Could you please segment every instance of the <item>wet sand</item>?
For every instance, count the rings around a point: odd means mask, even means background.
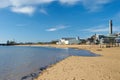
[[[53,65],[42,72],[35,80],[120,80],[120,47],[110,48],[99,48],[99,46],[80,45],[47,45],[47,46],[63,48],[69,48],[67,47],[72,48],[82,49],[91,50],[89,51],[102,55],[98,57],[86,57],[72,56],[65,59]]]

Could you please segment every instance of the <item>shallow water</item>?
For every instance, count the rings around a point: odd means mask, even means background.
[[[0,80],[21,80],[22,77],[38,71],[39,71],[40,68],[54,63],[63,59],[67,57],[72,55],[77,56],[97,56],[97,55],[85,50],[81,50],[69,49],[68,48],[64,49],[59,48],[45,47],[25,47],[9,46],[0,46]],[[28,79],[24,79],[24,80],[28,80]],[[33,80],[31,79],[29,79],[29,80]]]

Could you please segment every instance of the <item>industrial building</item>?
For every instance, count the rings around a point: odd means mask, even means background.
[[[113,35],[113,24],[111,19],[109,22],[109,34],[107,35],[96,35],[95,33],[93,40],[94,38],[94,43],[97,44],[95,43],[108,45],[110,46],[114,46],[113,45],[115,46],[118,45],[119,47],[120,43],[120,33],[114,33]]]
[[[113,35],[113,24],[111,19],[109,22],[109,34],[107,35],[100,35],[96,34],[92,36],[90,36],[92,37],[85,40],[86,44],[98,44],[102,45],[115,46],[120,46],[120,33],[114,33]],[[68,44],[66,45],[71,44],[79,44],[83,42],[82,39],[81,39],[78,37],[74,38],[62,38],[55,44]]]

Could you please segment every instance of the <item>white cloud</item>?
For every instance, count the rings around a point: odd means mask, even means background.
[[[11,6],[15,7],[13,6],[17,7],[20,6],[18,7],[23,6],[33,5],[40,4],[47,4],[52,2],[56,0],[0,0],[0,8],[4,8],[10,6]]]
[[[59,0],[60,3],[65,4],[73,5],[76,4],[76,3],[82,1],[80,0]]]
[[[96,32],[108,32],[108,28],[98,28],[94,29],[90,29],[87,31]]]
[[[45,9],[41,8],[40,11],[40,13],[42,13],[46,15],[48,15],[47,11]]]
[[[113,0],[0,0],[0,8],[4,8],[9,7],[13,10],[11,11],[18,12],[27,13],[27,12],[30,13],[30,12],[35,11],[32,9],[31,11],[30,9],[32,8],[28,9],[26,9],[27,11],[23,10],[25,11],[21,10],[23,11],[20,10],[20,11],[17,9],[22,7],[23,8],[25,6],[31,6],[36,8],[39,6],[37,5],[49,4],[53,2],[58,2],[63,4],[64,5],[69,4],[70,5],[74,5],[78,3],[80,4],[78,5],[83,5],[87,10],[92,11],[96,11],[100,9],[106,4],[111,2]],[[41,10],[39,11],[46,14],[46,11],[45,10]]]
[[[53,27],[46,30],[46,31],[50,31],[51,32],[56,31],[67,28],[67,26],[59,26],[57,27]]]
[[[24,7],[12,7],[11,9],[13,12],[25,14],[32,15],[34,13],[35,9],[35,8],[31,6],[28,6]]]
[[[87,31],[88,32],[107,32],[109,28],[102,25],[100,25],[95,27],[94,27],[82,30],[80,30],[85,32]]]
[[[44,4],[48,4],[56,0],[0,0],[0,8],[3,8],[10,7],[11,11],[18,13],[29,14],[30,16],[33,12],[34,14],[35,8],[39,5]],[[46,12],[42,10],[41,12],[44,13]]]
[[[74,5],[78,3],[82,5],[88,10],[91,12],[97,11],[101,9],[102,9],[102,7],[106,4],[110,3],[112,0],[59,0],[60,3],[65,4]]]
[[[82,3],[85,8],[92,12],[96,11],[100,9],[106,4],[110,3],[112,0],[81,0]]]
[[[95,32],[93,33],[102,32],[108,32],[109,31],[109,27],[104,25],[100,25],[98,26],[86,29],[81,30],[79,31],[88,32]],[[113,26],[113,32],[119,32],[120,31],[120,27],[118,26]]]
[[[53,2],[55,0],[10,0],[13,6],[18,6],[31,5],[43,4],[47,4]]]
[[[9,6],[10,5],[10,1],[8,0],[0,0],[0,8],[5,8]]]

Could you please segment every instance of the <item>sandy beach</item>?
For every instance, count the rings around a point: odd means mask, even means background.
[[[48,46],[63,48],[72,47],[77,48],[91,50],[89,51],[102,55],[98,57],[88,57],[72,56],[67,58],[53,65],[42,72],[39,76],[39,77],[34,80],[120,80],[120,68],[119,70],[120,66],[120,47],[110,48],[99,48],[96,46],[92,47],[88,46],[72,45],[50,45]]]

